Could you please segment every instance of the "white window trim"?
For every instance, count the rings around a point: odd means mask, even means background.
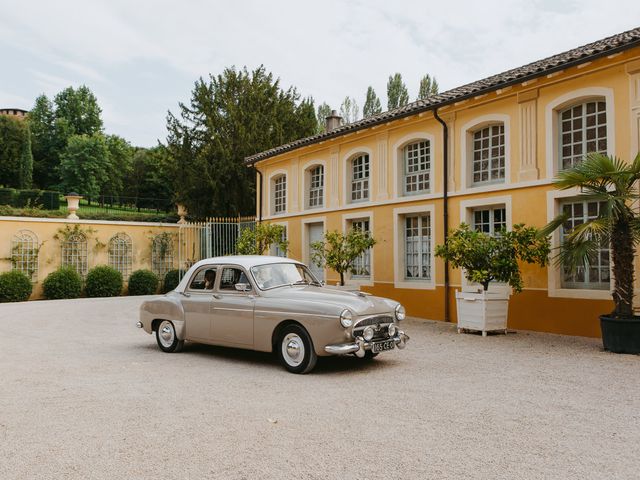
[[[327,206],[327,168],[325,160],[312,160],[305,163],[302,168],[302,180],[303,206],[302,210],[307,211],[319,211],[325,209]],[[323,166],[323,187],[322,192],[323,198],[323,202],[322,206],[310,207],[309,204],[309,192],[310,182],[309,180],[310,170],[318,166]]]
[[[366,206],[372,203],[372,199],[375,197],[373,189],[374,165],[374,160],[372,150],[366,147],[357,147],[348,151],[342,158],[343,186],[342,199],[344,205]],[[367,200],[355,201],[356,202],[351,201],[351,194],[352,160],[361,154],[367,154],[369,157],[369,196]]]
[[[416,199],[434,192],[434,182],[436,173],[435,150],[435,136],[429,133],[423,132],[414,132],[404,136],[394,143],[392,147],[392,185],[393,183],[392,194],[393,198],[400,198],[408,200]],[[430,187],[428,191],[412,195],[405,195],[403,182],[405,176],[399,172],[404,172],[404,159],[403,150],[408,144],[426,140],[430,142]]]
[[[368,219],[369,223],[369,230],[373,235],[374,229],[374,220],[373,211],[362,211],[360,212],[355,212],[342,215],[342,227],[343,233],[346,233],[348,229],[348,225],[349,221],[353,220]],[[346,285],[367,286],[374,286],[374,256],[375,246],[370,249],[370,275],[368,279],[364,278],[351,278],[351,273],[347,272],[345,282]]]
[[[545,130],[546,152],[546,178],[550,179],[556,176],[559,169],[559,153],[560,147],[559,142],[558,117],[559,111],[574,104],[597,98],[604,98],[607,120],[607,155],[615,155],[615,114],[614,93],[612,88],[604,87],[589,87],[571,91],[555,98],[545,106]]]
[[[274,217],[278,217],[282,215],[287,215],[290,203],[289,196],[290,190],[290,186],[288,180],[288,171],[284,169],[280,169],[270,173],[268,177],[267,186],[267,194],[269,209],[270,216]],[[278,177],[284,175],[286,180],[285,203],[285,210],[282,212],[275,213],[275,190],[273,186],[274,180]]]
[[[282,221],[280,222],[269,222],[272,223],[270,224],[283,226],[285,229],[286,234],[285,239],[289,241],[289,222],[287,221]],[[274,245],[271,245],[269,249],[269,255],[276,256],[275,247]],[[287,257],[289,256],[290,252],[290,247],[287,252]]]
[[[613,272],[611,273],[610,286],[610,290],[584,289],[574,289],[562,288],[561,277],[561,269],[556,265],[553,257],[553,253],[560,244],[560,229],[556,229],[551,235],[552,256],[549,264],[547,268],[548,276],[548,296],[560,298],[611,300],[611,285],[613,285]],[[562,200],[581,197],[579,189],[570,189],[568,190],[551,190],[547,192],[547,218],[548,222],[554,219],[560,212],[560,204]]]
[[[305,265],[310,266],[311,264],[311,258],[310,249],[308,243],[308,229],[307,225],[315,223],[322,223],[323,227],[323,233],[327,232],[326,231],[326,216],[320,216],[316,217],[304,218],[301,221],[302,232],[301,233],[301,253],[302,261]],[[326,266],[323,270],[325,284],[327,279],[327,270]]]
[[[504,186],[511,184],[511,139],[510,116],[505,114],[486,114],[488,115],[479,116],[464,124],[461,129],[461,163],[460,168],[461,182],[461,192],[474,191],[496,185]],[[505,173],[504,182],[499,182],[485,183],[474,185],[472,179],[473,170],[470,165],[473,160],[473,142],[472,135],[478,130],[494,123],[502,123],[504,126],[505,150]]]
[[[433,291],[436,287],[436,270],[435,266],[436,260],[435,256],[436,230],[435,205],[422,205],[418,206],[401,207],[393,209],[394,247],[394,288],[423,290],[428,289]],[[407,214],[423,213],[430,214],[431,224],[431,280],[413,280],[409,281],[404,278],[404,269],[405,265],[404,256],[404,224],[399,224]]]
[[[512,230],[512,195],[500,196],[476,199],[462,200],[460,203],[460,220],[471,226],[473,220],[472,216],[474,210],[484,207],[490,208],[497,206],[504,205],[505,209],[506,230]],[[489,292],[508,293],[510,296],[512,292],[511,286],[504,284],[497,284],[493,281],[489,285]],[[478,285],[468,281],[463,271],[461,271],[461,288],[463,291],[476,290]]]

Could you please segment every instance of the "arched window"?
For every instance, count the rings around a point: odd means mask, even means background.
[[[28,230],[21,230],[12,237],[11,256],[12,268],[25,274],[30,278],[32,282],[36,282],[38,273],[38,264],[39,246],[37,236],[32,232]]]
[[[369,189],[370,167],[369,154],[360,154],[352,158],[351,163],[351,169],[350,198],[351,202],[357,202],[369,200]]]
[[[273,214],[278,214],[286,212],[286,176],[285,174],[274,177],[272,180],[272,189],[273,193],[272,196]]]
[[[132,266],[132,242],[130,237],[125,233],[119,233],[110,238],[108,252],[109,266],[119,271],[122,275],[124,279],[128,278],[131,272]]]
[[[173,239],[170,233],[162,233],[154,236],[152,243],[152,253],[151,257],[152,263],[152,270],[160,279],[162,281],[167,272],[173,268],[174,261],[173,256]]]
[[[402,149],[403,165],[403,190],[405,195],[424,193],[430,190],[431,149],[430,140],[420,140],[422,141],[413,142],[407,145]]]
[[[316,208],[324,206],[324,165],[318,165],[307,169],[308,194],[307,203],[308,208]]]
[[[504,182],[505,178],[505,131],[503,123],[499,123],[485,126],[473,132],[472,157],[472,174],[471,178],[473,184]]]
[[[88,268],[87,253],[87,238],[83,233],[79,232],[77,233],[72,233],[62,241],[61,248],[61,265],[65,267],[71,267],[84,278],[86,276]]]
[[[603,99],[595,99],[575,104],[559,112],[559,121],[560,169],[568,169],[581,162],[587,153],[596,152],[607,154],[607,126],[606,103]]]

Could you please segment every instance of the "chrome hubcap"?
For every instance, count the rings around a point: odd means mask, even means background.
[[[288,333],[282,341],[282,351],[283,357],[288,364],[292,366],[297,366],[301,364],[304,358],[305,352],[304,344],[301,338],[295,333]]]
[[[159,328],[159,339],[162,345],[163,346],[168,348],[173,344],[175,336],[175,332],[171,323],[167,321],[163,321]]]

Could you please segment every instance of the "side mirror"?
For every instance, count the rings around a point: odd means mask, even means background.
[[[237,283],[236,285],[235,283],[235,288],[237,291],[246,292],[250,291],[251,289],[251,285],[247,283]]]

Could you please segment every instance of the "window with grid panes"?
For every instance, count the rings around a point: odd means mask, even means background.
[[[118,233],[109,240],[108,253],[109,266],[119,271],[125,280],[129,277],[132,267],[132,245],[131,238],[126,233]]]
[[[506,228],[506,211],[505,207],[493,207],[487,208],[474,209],[472,214],[473,216],[473,223],[472,228],[478,231],[493,235],[500,231],[501,229]]]
[[[430,142],[427,140],[406,145],[403,150],[404,164],[404,194],[413,194],[423,192],[428,192],[430,189]]]
[[[607,130],[606,103],[602,101],[589,101],[571,107],[560,112],[560,169],[567,169],[572,167],[583,160],[585,154],[593,152],[607,154]]]
[[[368,200],[369,196],[369,177],[370,171],[369,158],[369,154],[363,154],[354,158],[351,163],[351,201],[354,202]]]
[[[20,271],[29,277],[32,282],[36,282],[38,273],[38,263],[39,249],[38,238],[33,232],[26,230],[22,230],[13,236],[11,250],[11,260],[13,270]]]
[[[410,216],[405,217],[405,278],[409,280],[418,279],[427,280],[431,280],[431,225],[430,216],[428,215]]]
[[[562,267],[562,288],[585,289],[610,289],[610,253],[608,244],[602,243],[589,261],[573,270],[567,267]],[[563,242],[572,229],[590,220],[597,218],[604,203],[593,201],[571,201],[562,204],[562,212],[567,215],[567,220],[561,228],[561,237]]]
[[[80,275],[84,278],[86,276],[88,268],[87,249],[87,239],[85,235],[81,233],[75,233],[70,235],[61,242],[61,265],[64,267],[71,267]]]
[[[282,213],[286,211],[286,176],[282,175],[274,180],[274,213]]]
[[[309,171],[309,185],[308,208],[323,207],[324,179],[324,167],[320,165],[313,168]]]
[[[352,278],[368,278],[371,274],[371,249],[366,249],[354,262],[353,267]],[[351,221],[351,228],[366,232],[368,235],[370,232],[370,223],[369,219],[358,219]]]
[[[474,184],[498,182],[503,182],[505,178],[505,147],[504,124],[497,124],[488,126],[473,133],[473,150],[472,179]]]

